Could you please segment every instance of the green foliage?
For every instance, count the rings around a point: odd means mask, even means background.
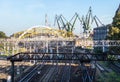
[[[108,57],[107,58],[111,60],[117,60],[117,56],[112,55],[108,55]]]
[[[106,73],[105,72],[104,77],[100,76],[97,78],[97,82],[120,82],[120,74],[118,74],[114,72],[109,72],[111,73]]]
[[[116,14],[113,19],[113,23],[112,23],[114,28],[115,27],[116,27],[120,29],[120,12],[116,13]]]
[[[102,53],[102,47],[95,47],[94,50],[95,53]]]
[[[4,47],[4,46],[5,45],[0,43],[0,51],[3,51]]]
[[[11,37],[17,38],[25,31],[22,31],[15,33],[10,36]]]
[[[114,17],[113,19],[112,26],[109,30],[111,31],[109,31],[109,35],[108,39],[115,40],[120,40],[120,12],[117,12]]]
[[[109,38],[109,39],[114,40],[120,40],[120,29],[117,27],[113,27],[110,29]]]
[[[6,34],[4,32],[0,31],[0,38],[7,38]]]

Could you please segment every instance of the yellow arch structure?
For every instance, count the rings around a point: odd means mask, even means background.
[[[19,37],[19,39],[27,38],[28,37],[32,37],[45,35],[57,37],[67,37],[68,33],[66,31],[62,30],[55,29],[47,26],[34,26],[30,28],[23,32]]]

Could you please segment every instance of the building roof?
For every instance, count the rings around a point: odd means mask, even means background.
[[[111,26],[111,24],[106,24],[108,25],[100,26],[93,29],[95,30],[99,29],[97,30],[101,29],[104,29],[112,27]]]

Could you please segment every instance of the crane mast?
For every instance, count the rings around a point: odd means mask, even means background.
[[[95,23],[98,28],[100,22],[101,25],[105,25],[103,24],[102,23],[95,14],[95,16],[92,15],[92,9],[90,6],[89,9],[86,15],[83,15],[81,18],[78,13],[75,13],[73,17],[72,16],[71,20],[67,21],[69,20],[65,20],[67,19],[61,14],[61,15],[56,17],[57,27],[58,25],[59,30],[65,30],[67,32],[66,37],[72,37],[73,36],[73,32],[75,27],[75,25],[77,21],[78,20],[84,31],[83,33],[86,33],[84,34],[89,35],[90,31],[91,28],[93,23]]]

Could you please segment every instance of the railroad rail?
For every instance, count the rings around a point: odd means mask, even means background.
[[[119,58],[117,58],[118,54],[108,53],[103,53],[99,54],[93,53],[54,53],[56,52],[50,53],[42,53],[28,52],[20,52],[22,53],[18,53],[14,55],[7,58],[7,59],[11,61],[12,69],[12,81],[14,78],[14,62],[19,62],[27,60],[35,60],[35,61],[39,60],[43,60],[47,62],[47,60],[58,60],[73,61],[79,61],[81,63],[90,63],[92,61],[119,61]],[[110,54],[116,58],[111,59],[109,58],[109,54]],[[52,56],[52,58],[50,54],[54,55]],[[87,71],[86,74],[88,74]],[[89,54],[89,58],[88,56]],[[90,78],[89,76],[88,78]],[[14,82],[13,80],[12,82]]]
[[[112,70],[116,72],[116,73],[120,73],[120,66],[119,66],[115,64],[111,63],[111,65],[110,65]]]
[[[37,72],[37,69],[39,69],[43,68],[44,64],[41,64],[36,66],[35,65],[34,69],[33,69],[25,76],[20,80],[17,82],[29,82]]]

